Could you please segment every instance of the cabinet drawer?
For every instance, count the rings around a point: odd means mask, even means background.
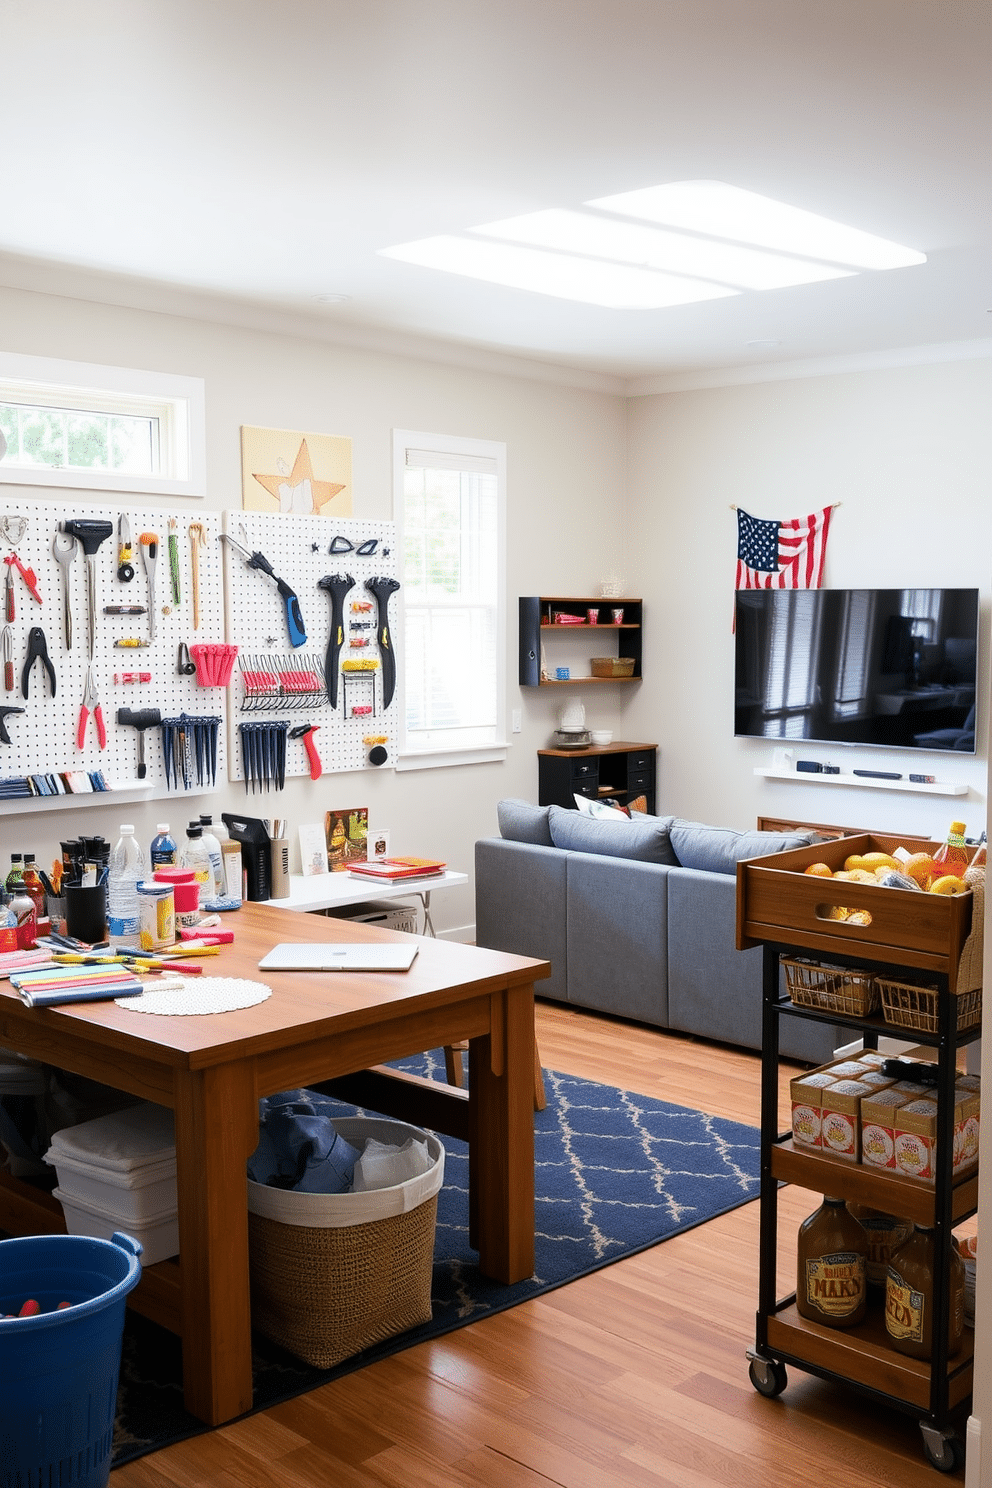
[[[584,779],[573,781],[573,785],[574,793],[589,798],[597,798],[598,794],[598,783],[596,779]]]
[[[655,756],[653,752],[631,752],[628,756],[628,770],[633,771],[649,771],[653,773],[655,766]]]
[[[573,780],[577,781],[583,778],[590,778],[594,780],[598,779],[598,761],[588,759],[572,763],[571,773]]]
[[[649,789],[653,788],[654,782],[654,775],[653,771],[644,771],[636,772],[632,771],[628,773],[628,789],[634,791],[641,789]]]

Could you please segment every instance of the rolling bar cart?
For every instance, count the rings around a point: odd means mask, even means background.
[[[957,974],[961,946],[970,928],[971,895],[945,899],[943,908],[923,902],[944,896],[912,894],[918,914],[934,914],[930,923],[919,924],[894,902],[911,892],[844,882],[844,905],[871,910],[874,922],[859,946],[859,930],[822,917],[823,902],[838,894],[828,880],[802,876],[805,865],[819,858],[837,868],[848,853],[878,847],[889,851],[900,839],[859,837],[740,864],[738,872],[738,948],[763,945],[763,1030],[761,1084],[761,1184],[759,1202],[759,1288],[755,1344],[748,1352],[750,1381],[761,1395],[776,1397],[787,1387],[787,1364],[829,1381],[845,1383],[918,1419],[928,1461],[941,1472],[960,1468],[965,1456],[959,1427],[971,1407],[974,1331],[966,1327],[959,1354],[948,1359],[951,1230],[978,1210],[977,1166],[951,1181],[957,1051],[981,1036],[980,1021],[959,1029]],[[867,1048],[875,1048],[882,1033],[935,1050],[938,1074],[935,1185],[794,1144],[791,1131],[779,1131],[779,1027],[783,1016],[838,1023],[860,1032]],[[777,1298],[778,1192],[782,1182],[860,1203],[934,1228],[935,1283],[931,1358],[912,1358],[892,1349],[878,1306],[861,1324],[841,1331],[801,1317],[794,1294]],[[899,980],[909,967],[937,987],[937,1031],[899,1026],[878,1013],[863,1016],[793,1003],[780,984],[780,955],[821,956],[833,966],[865,969]]]

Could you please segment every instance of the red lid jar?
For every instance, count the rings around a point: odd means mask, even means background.
[[[199,885],[196,881],[194,870],[172,866],[167,866],[156,870],[153,876],[156,881],[170,884],[174,887],[175,909],[177,915],[197,914],[199,906]]]

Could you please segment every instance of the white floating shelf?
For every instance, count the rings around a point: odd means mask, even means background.
[[[796,783],[814,783],[823,785],[842,786],[928,794],[943,796],[965,796],[968,792],[968,785],[944,782],[926,783],[911,782],[908,778],[894,779],[875,778],[845,773],[825,773],[778,769],[773,767],[754,767],[754,775]]]
[[[3,800],[0,806],[4,815],[33,814],[57,810],[84,808],[94,809],[99,807],[137,803],[155,798],[165,802],[209,795],[221,787],[212,785],[202,787],[194,786],[189,791],[175,790],[165,791],[153,781],[120,781],[108,790],[44,796],[18,797]]]

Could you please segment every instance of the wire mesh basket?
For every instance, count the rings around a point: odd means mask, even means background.
[[[940,991],[933,985],[920,985],[879,977],[878,982],[885,1021],[898,1026],[933,1033],[939,1032],[939,1007]],[[976,1025],[981,1019],[982,988],[978,988],[957,994],[955,999],[957,1006],[957,1029],[959,1033]]]
[[[787,986],[792,1002],[797,1005],[861,1017],[878,1011],[881,1001],[876,977],[868,971],[824,965],[800,958],[783,957],[779,958],[785,973]]]

